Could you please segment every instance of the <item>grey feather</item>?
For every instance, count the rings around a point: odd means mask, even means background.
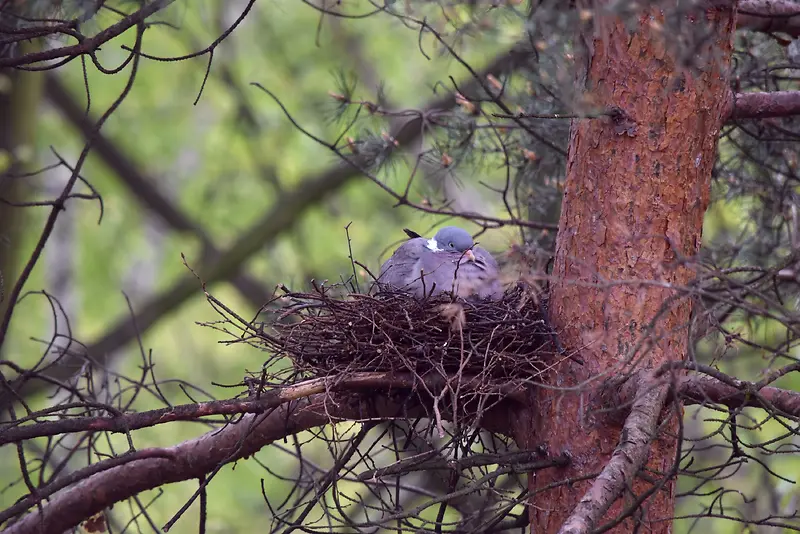
[[[384,285],[393,287],[397,289],[402,289],[409,285],[414,279],[412,273],[419,272],[422,252],[426,249],[426,239],[420,237],[408,240],[396,250],[392,256],[382,265],[379,276],[377,281],[379,285]]]
[[[467,299],[485,299],[498,300],[502,298],[503,290],[499,280],[498,265],[494,258],[485,249],[475,246],[471,249],[476,261],[471,261],[467,256],[466,251],[456,252],[441,250],[431,250],[428,246],[428,239],[417,237],[408,240],[396,250],[392,256],[382,265],[377,282],[378,289],[389,288],[404,290],[419,298],[429,295],[452,292],[457,296]]]

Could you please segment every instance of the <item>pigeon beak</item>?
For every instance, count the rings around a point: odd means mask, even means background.
[[[469,261],[474,262],[476,261],[475,255],[471,249],[468,249],[465,253],[466,256]]]

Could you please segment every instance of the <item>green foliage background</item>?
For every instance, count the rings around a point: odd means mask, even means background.
[[[395,107],[420,107],[433,98],[435,83],[464,79],[468,72],[427,38],[423,39],[391,17],[379,16],[358,20],[332,20],[299,1],[257,2],[251,14],[215,54],[209,78],[196,105],[207,64],[206,56],[174,63],[142,59],[133,91],[103,129],[181,209],[206,230],[218,248],[223,250],[273,206],[280,191],[290,190],[304,178],[337,163],[335,156],[294,129],[276,104],[250,83],[255,81],[273,91],[302,126],[330,141],[342,128],[330,120],[334,103],[327,91],[338,91],[336,71],[352,72],[362,80],[355,95],[374,101],[376,88],[363,83],[366,78],[384,83],[387,96]],[[202,262],[198,239],[174,233],[137,202],[114,174],[92,155],[82,173],[103,196],[104,214],[100,225],[98,204],[74,200],[67,205],[74,236],[69,256],[59,260],[72,263],[74,276],[68,285],[75,295],[69,313],[75,338],[89,344],[129,312],[121,289],[144,266],[156,275],[130,294],[134,309],[187,273],[180,254],[194,267]],[[301,216],[295,225],[250,260],[245,269],[269,289],[280,283],[299,289],[311,279],[337,281],[351,273],[344,228],[349,222],[354,256],[376,269],[386,250],[401,239],[404,225],[426,232],[443,220],[394,206],[392,198],[361,176]],[[145,351],[152,350],[156,376],[193,383],[221,398],[233,392],[210,384],[240,382],[245,369],[259,370],[264,356],[248,346],[222,346],[220,333],[196,323],[217,319],[198,284],[195,297],[146,332],[141,339]],[[209,488],[209,532],[250,532],[263,529],[270,516],[258,486],[267,473],[255,461],[244,461],[222,470]],[[157,18],[170,25],[153,25],[145,33],[145,52],[162,57],[184,55],[209,44],[219,33],[219,19],[237,15],[245,2],[193,0],[175,3]],[[17,309],[3,356],[24,366],[38,359],[55,326],[45,298],[31,294]],[[44,99],[28,119],[37,123],[34,167],[55,162],[50,147],[74,162],[85,141]],[[85,77],[80,61],[74,61],[56,73],[85,104],[85,84],[90,88],[92,116],[96,118],[117,97],[127,80],[129,69],[108,77],[88,64]],[[522,23],[514,17],[499,17],[484,33],[465,36],[458,49],[473,66],[481,67],[516,40]],[[160,528],[194,491],[197,483],[187,481],[139,496],[143,504],[158,496],[149,511]],[[136,432],[137,447],[168,446],[206,431],[205,427],[184,422]],[[17,480],[16,451],[10,446],[0,450],[0,494],[0,509],[11,505],[25,490]],[[715,207],[709,214],[705,235],[708,240],[741,224],[743,210],[726,204]],[[105,46],[98,56],[106,66],[121,63],[134,39],[133,30]],[[29,213],[29,230],[14,243],[25,260],[43,225],[47,209]],[[211,286],[211,293],[246,317],[255,312],[229,283]],[[257,454],[257,460],[287,476],[293,470],[287,456],[271,446]],[[124,375],[137,374],[139,348],[131,343],[116,360],[116,369]],[[516,240],[512,230],[493,231],[481,239],[493,251],[503,251]],[[765,355],[753,355],[745,363],[727,364],[746,378],[755,378]],[[48,261],[40,261],[26,288],[49,288]],[[289,485],[270,476],[263,482],[268,498],[280,501]],[[178,534],[196,532],[196,505],[170,531]],[[403,183],[409,170],[402,164],[381,172],[381,177],[394,185]],[[786,455],[779,460],[781,472],[800,472],[800,457]],[[303,446],[310,458],[326,456],[325,444],[311,440]],[[488,165],[481,180],[502,180],[502,171]],[[142,396],[136,406],[142,410],[160,406],[153,397]],[[713,522],[713,532],[739,531],[737,524]],[[495,198],[487,196],[484,213],[502,214]],[[769,424],[752,430],[764,442],[773,432]],[[736,476],[744,484],[759,484],[745,468]],[[712,415],[687,411],[687,424]],[[677,521],[675,532],[687,532],[694,521]],[[697,510],[696,503],[684,500],[679,514]],[[771,336],[767,325],[756,325],[753,335]],[[165,386],[169,398],[181,398],[175,384]],[[54,176],[45,174],[34,180],[38,189]],[[348,4],[349,11],[369,8],[368,2]],[[797,378],[786,378],[780,385],[798,388]],[[124,438],[114,439],[115,451],[125,450]],[[252,113],[255,125],[243,116],[242,104]],[[121,504],[115,511],[121,519],[129,516]],[[98,26],[114,21],[102,14]],[[45,406],[49,399],[38,398],[33,405]],[[416,200],[428,191],[416,190]],[[432,57],[424,58],[420,46]]]
[[[272,207],[279,191],[289,190],[304,178],[338,163],[336,156],[295,130],[276,104],[250,83],[255,81],[274,92],[299,123],[316,135],[333,140],[342,127],[331,121],[333,106],[327,91],[336,91],[338,71],[361,76],[360,69],[371,69],[396,107],[419,107],[435,97],[431,87],[451,75],[459,81],[468,73],[428,43],[431,61],[419,54],[417,35],[386,16],[357,21],[320,21],[319,13],[298,1],[257,2],[253,11],[217,52],[199,102],[194,104],[203,82],[207,57],[175,62],[141,61],[132,92],[103,128],[104,134],[131,156],[149,178],[211,236],[218,249],[224,249]],[[143,265],[157,273],[150,286],[130,294],[134,308],[187,273],[181,254],[196,268],[200,246],[196,239],[172,232],[143,207],[96,156],[91,155],[82,173],[103,196],[104,212],[100,225],[98,203],[72,200],[67,208],[75,238],[69,256],[60,260],[73,263],[74,306],[68,311],[75,338],[88,344],[129,313],[122,287]],[[393,207],[393,200],[365,178],[357,179],[300,217],[297,224],[250,260],[245,268],[269,290],[282,283],[293,288],[308,287],[309,279],[337,281],[351,272],[344,228],[349,222],[354,256],[376,270],[384,252],[401,239],[404,225],[425,231],[442,220]],[[210,385],[240,382],[246,369],[259,370],[264,356],[252,347],[219,345],[221,334],[196,323],[217,319],[198,283],[195,297],[141,336],[145,351],[152,351],[156,377],[190,382],[222,398],[236,392]],[[245,532],[270,520],[258,483],[266,474],[256,462],[248,461],[223,469],[209,489],[209,532]],[[195,1],[175,3],[156,18],[178,28],[155,25],[146,30],[144,52],[163,57],[187,54],[205,46],[220,34],[215,29],[221,14],[238,15],[244,2]],[[17,309],[3,356],[24,366],[35,363],[54,329],[51,310],[43,296],[31,295]],[[55,162],[50,146],[73,163],[85,141],[44,99],[30,117],[37,127],[34,167]],[[110,77],[87,65],[86,80],[79,60],[56,71],[68,86],[86,104],[85,84],[90,88],[90,114],[95,119],[115,100],[128,80],[130,68]],[[160,528],[194,492],[197,484],[189,481],[139,496],[143,504],[158,496],[149,511]],[[136,431],[136,447],[169,446],[208,430],[194,423]],[[0,478],[11,487],[0,488],[0,509],[8,506],[24,493],[13,447],[0,449]],[[462,50],[479,67],[511,42],[510,37],[470,38]],[[121,47],[134,45],[133,29],[104,47],[98,56],[105,66],[119,64],[128,55]],[[47,211],[43,207],[28,215],[29,230],[17,244],[25,260],[39,236]],[[244,316],[252,315],[254,309],[226,282],[209,288],[212,293]],[[134,342],[116,358],[115,368],[122,374],[138,374],[139,349]],[[287,476],[293,472],[287,456],[269,447],[257,455],[257,459]],[[26,287],[32,290],[49,287],[46,269],[53,263],[41,260]],[[264,489],[271,500],[280,501],[290,487],[285,482],[267,478]],[[170,532],[197,532],[196,504]],[[327,454],[324,443],[309,442],[303,450],[311,458]],[[258,124],[249,128],[238,112],[242,101],[251,109]],[[495,232],[486,243],[498,250],[508,246],[503,232]],[[403,167],[383,173],[392,184],[406,179]],[[143,396],[135,404],[141,410],[159,407],[157,400]],[[164,390],[168,398],[190,402],[173,384]],[[356,95],[374,100],[375,89],[360,84]],[[124,435],[113,440],[117,452],[126,450]],[[45,173],[34,185],[39,189],[54,176]],[[230,73],[235,90],[219,76],[223,70]],[[115,20],[101,13],[98,28]],[[145,224],[156,227],[157,244]],[[32,404],[44,406],[49,400],[41,397]],[[119,518],[130,517],[119,505]]]

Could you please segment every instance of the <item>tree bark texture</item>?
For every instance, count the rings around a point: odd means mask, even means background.
[[[541,471],[530,478],[532,529],[533,533],[558,532],[593,480],[589,479],[548,489],[549,484],[602,471],[620,441],[621,422],[592,409],[599,407],[603,382],[636,370],[652,369],[668,361],[684,359],[687,349],[691,302],[677,287],[685,286],[695,276],[688,262],[698,252],[719,131],[723,123],[735,16],[732,11],[700,11],[688,22],[707,38],[691,52],[669,46],[673,39],[663,31],[664,12],[656,6],[643,13],[634,30],[610,15],[595,16],[593,27],[582,35],[587,49],[584,91],[589,102],[608,113],[606,117],[574,120],[571,129],[566,181],[551,287],[550,313],[563,345],[578,352],[585,365],[568,361],[555,372],[549,386],[538,391],[532,415],[520,424],[527,445],[542,445],[552,455],[567,453],[573,460],[568,468]],[[658,437],[652,441],[646,467],[651,483],[639,478],[606,513],[601,524],[618,516],[633,500],[651,488],[653,478],[662,484],[639,510],[612,530],[631,533],[638,524],[647,532],[670,532],[674,506],[674,476],[664,484],[659,475],[670,471],[677,460],[677,410],[664,410]],[[702,61],[702,68],[685,67],[687,58]]]

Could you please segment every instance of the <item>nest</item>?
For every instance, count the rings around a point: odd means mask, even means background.
[[[288,293],[279,298],[283,304],[269,330],[261,329],[261,344],[277,357],[287,356],[292,360],[295,372],[311,377],[321,377],[365,371],[406,372],[422,377],[432,373],[443,376],[470,376],[494,383],[540,377],[562,353],[554,333],[546,321],[543,301],[532,294],[532,288],[519,284],[507,290],[500,302],[465,302],[444,294],[420,300],[403,292],[383,292],[378,295],[351,294],[342,296],[329,288],[316,287],[312,293]]]

